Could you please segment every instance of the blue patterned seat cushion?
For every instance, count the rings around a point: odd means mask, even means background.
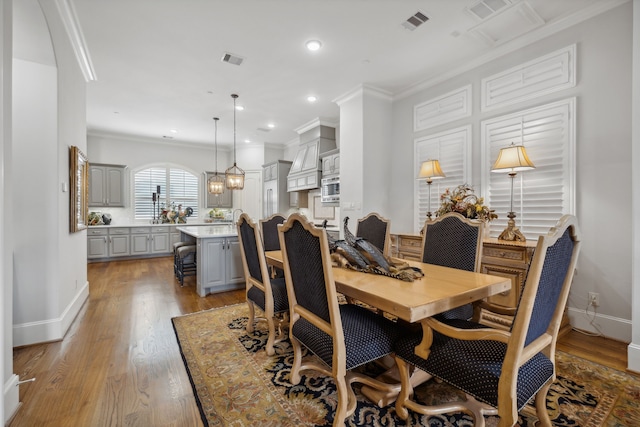
[[[434,339],[429,356],[426,360],[416,355],[413,349],[422,341],[422,329],[401,338],[396,342],[394,347],[397,355],[408,362],[454,386],[481,401],[496,407],[498,402],[498,383],[507,346],[501,342],[486,340],[466,341],[449,338],[434,331]],[[554,374],[554,365],[543,353],[538,353],[519,369],[517,384],[517,405],[519,411]],[[459,320],[452,322],[454,326],[469,329],[484,326],[469,322]]]
[[[284,278],[270,280],[274,301],[274,313],[279,313],[287,311],[289,309],[286,286]],[[248,299],[256,304],[264,311],[265,305],[265,296],[263,291],[253,285],[246,295]]]
[[[366,308],[350,304],[341,304],[339,308],[344,332],[346,353],[346,369],[349,370],[361,365],[389,354],[393,351],[393,344],[399,335],[400,329],[396,324],[382,316],[376,314]],[[293,335],[297,339],[312,352],[322,359],[328,366],[332,366],[333,348],[333,342],[330,336],[301,317],[293,326]]]

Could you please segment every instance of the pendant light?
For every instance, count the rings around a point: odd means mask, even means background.
[[[215,171],[213,175],[209,179],[207,185],[209,194],[219,195],[224,192],[224,186],[225,180],[222,175],[218,174],[218,168],[217,157],[218,159],[217,150],[217,123],[219,119],[217,116],[213,118],[215,125]]]
[[[226,188],[232,190],[242,190],[244,187],[244,183],[245,173],[242,169],[237,166],[236,161],[236,100],[238,97],[237,93],[230,96],[234,99],[233,120],[233,127],[234,163],[232,167],[228,168],[225,172]]]

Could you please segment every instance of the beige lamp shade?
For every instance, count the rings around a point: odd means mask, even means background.
[[[516,145],[512,142],[511,145],[500,150],[498,157],[492,168],[492,172],[501,173],[507,173],[518,172],[536,168],[529,158],[523,145]]]
[[[209,178],[207,185],[208,185],[208,191],[210,194],[219,195],[223,193],[225,185],[225,180],[223,176],[215,172],[215,174]]]
[[[446,177],[441,168],[438,160],[425,160],[421,165],[419,173],[419,178],[427,178],[427,180],[440,179]]]
[[[236,94],[230,94],[233,99],[234,106],[233,113],[233,145],[234,161],[233,166],[229,167],[225,172],[225,184],[227,189],[232,190],[242,190],[244,187],[245,173],[242,169],[237,166],[236,161],[236,100],[239,96]]]
[[[225,171],[226,184],[226,188],[232,190],[241,190],[244,188],[244,184],[245,172],[234,163],[234,165]]]
[[[217,123],[220,118],[214,117],[215,131],[215,171],[213,175],[209,179],[207,183],[208,193],[215,195],[221,195],[224,191],[225,181],[224,177],[218,174],[218,167],[217,156]]]

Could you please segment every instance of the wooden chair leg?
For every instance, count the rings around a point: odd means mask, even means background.
[[[302,358],[301,346],[299,342],[293,337],[291,337],[291,342],[294,354],[294,358],[291,370],[291,375],[290,381],[292,385],[296,385],[300,382],[301,378],[300,374]]]
[[[268,356],[273,356],[275,353],[274,347],[275,339],[275,325],[273,316],[265,315],[268,326],[268,339],[266,345],[266,352]]]
[[[549,381],[546,385],[541,388],[536,395],[535,400],[536,412],[539,419],[539,427],[549,427],[552,425],[551,422],[546,404],[546,398],[551,385],[552,385],[553,381]]]
[[[345,424],[345,420],[348,414],[349,404],[349,389],[350,387],[346,380],[345,376],[341,376],[338,378],[334,378],[337,388],[337,400],[338,402],[335,414],[334,416],[333,427],[343,427]],[[355,410],[355,405],[352,409]]]
[[[249,314],[248,321],[246,327],[246,331],[248,334],[252,334],[254,330],[255,314],[255,310],[253,302],[247,300],[247,302],[249,310]]]

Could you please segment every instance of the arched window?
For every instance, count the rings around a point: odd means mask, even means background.
[[[135,219],[152,219],[154,215],[153,193],[157,193],[157,187],[160,186],[160,197],[155,206],[165,207],[174,204],[177,209],[177,205],[182,205],[182,208],[190,207],[194,210],[192,216],[198,217],[198,206],[199,180],[197,176],[185,170],[178,168],[157,166],[138,171],[134,175],[134,215]]]

